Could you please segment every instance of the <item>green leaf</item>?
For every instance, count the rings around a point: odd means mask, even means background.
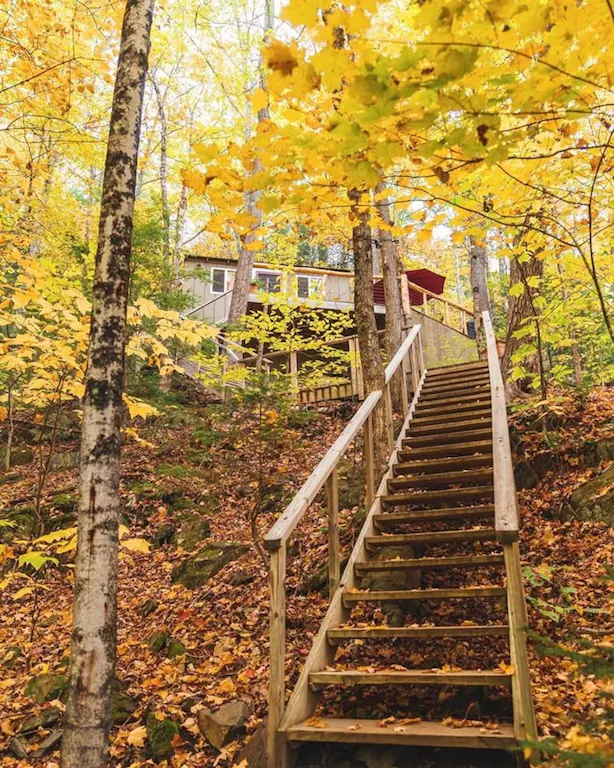
[[[50,562],[55,565],[59,565],[59,561],[56,558],[44,555],[39,552],[27,552],[19,557],[18,563],[19,567],[27,565],[32,566],[37,572],[46,564]]]

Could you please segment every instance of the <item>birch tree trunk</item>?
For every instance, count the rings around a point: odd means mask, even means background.
[[[164,100],[162,94],[156,75],[152,72],[150,79],[155,93],[158,113],[158,117],[160,122],[160,186],[163,226],[163,260],[169,276],[171,272],[170,253],[170,212],[168,196],[168,183],[167,140],[168,130]]]
[[[470,268],[471,284],[473,299],[474,319],[477,345],[480,352],[486,350],[486,339],[482,316],[482,312],[490,310],[487,282],[487,255],[485,247],[476,245],[472,238],[470,244]]]
[[[122,402],[125,360],[126,317],[138,151],[144,87],[147,71],[151,29],[155,0],[126,0],[103,183],[88,359],[83,406],[80,473],[80,498],[78,518],[78,547],[75,571],[74,607],[69,688],[62,745],[61,768],[101,768],[106,765],[116,652],[118,530],[120,515],[120,469]]]
[[[228,326],[237,325],[247,312],[249,297],[249,288],[252,281],[252,271],[254,254],[249,245],[257,240],[256,232],[262,225],[262,212],[258,205],[261,194],[258,190],[245,193],[245,210],[253,217],[254,221],[249,231],[242,237],[228,317]],[[273,0],[265,0],[265,9],[263,47],[267,42],[274,23],[274,11]],[[259,84],[263,91],[267,90],[263,59],[261,53],[259,67]],[[270,110],[268,105],[258,111],[257,118],[258,124],[270,118]],[[251,132],[251,119],[248,112],[246,119],[246,135],[248,139]],[[253,174],[258,173],[261,169],[261,164],[256,157],[253,168]]]

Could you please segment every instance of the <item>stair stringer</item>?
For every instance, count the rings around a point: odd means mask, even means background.
[[[280,741],[285,742],[285,734],[290,727],[310,717],[315,710],[319,697],[309,686],[309,675],[314,672],[322,671],[332,663],[336,649],[328,642],[327,631],[346,622],[351,612],[351,607],[345,607],[342,598],[343,592],[356,586],[355,564],[368,558],[369,553],[366,547],[366,538],[377,534],[373,517],[383,511],[382,498],[388,491],[388,480],[393,478],[393,468],[397,461],[398,454],[403,448],[403,440],[414,414],[427,372],[426,368],[423,372],[402,427],[388,462],[387,470],[382,478],[364,523],[348,561],[337,590],[328,608],[288,703],[279,728]],[[287,750],[284,744],[280,743],[278,751],[279,759],[277,768],[286,768],[288,759]]]

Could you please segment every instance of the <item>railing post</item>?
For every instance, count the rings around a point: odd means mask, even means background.
[[[444,300],[444,306],[445,320],[445,324],[449,326],[449,306],[448,302]]]
[[[329,587],[329,599],[332,600],[338,587],[340,580],[340,555],[339,532],[339,495],[337,466],[332,471],[327,481],[326,487],[328,511],[328,546],[329,560],[328,565]]]
[[[356,339],[352,337],[348,339],[348,344],[350,364],[350,376],[352,388],[352,395],[359,396],[358,373],[358,362],[356,348]]]
[[[285,662],[286,606],[285,581],[286,573],[286,542],[282,541],[280,548],[271,552],[270,569],[270,678],[267,743],[267,768],[278,768],[280,741],[278,737],[278,730],[283,716],[285,705]]]
[[[461,310],[461,329],[462,333],[466,333],[466,320],[465,311]]]
[[[428,298],[426,292],[424,292],[423,295],[423,312],[427,317],[428,315]]]
[[[297,394],[298,388],[298,355],[296,351],[291,351],[289,354],[289,371],[291,379],[291,384],[293,392]]]
[[[364,425],[364,437],[363,444],[364,460],[366,476],[365,482],[366,492],[366,506],[368,510],[373,502],[375,495],[374,464],[374,444],[373,421],[372,412],[368,417]]]
[[[389,454],[392,452],[394,445],[394,427],[392,403],[390,383],[391,382],[385,383],[384,394],[385,416],[388,447]]]

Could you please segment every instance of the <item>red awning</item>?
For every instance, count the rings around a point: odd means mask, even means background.
[[[442,295],[446,278],[425,268],[420,269],[406,271],[407,280],[435,294]],[[385,299],[383,281],[379,280],[374,283],[374,300],[375,304],[384,305]],[[410,287],[409,292],[410,300],[411,304],[416,306],[423,303],[423,294],[416,290]]]

